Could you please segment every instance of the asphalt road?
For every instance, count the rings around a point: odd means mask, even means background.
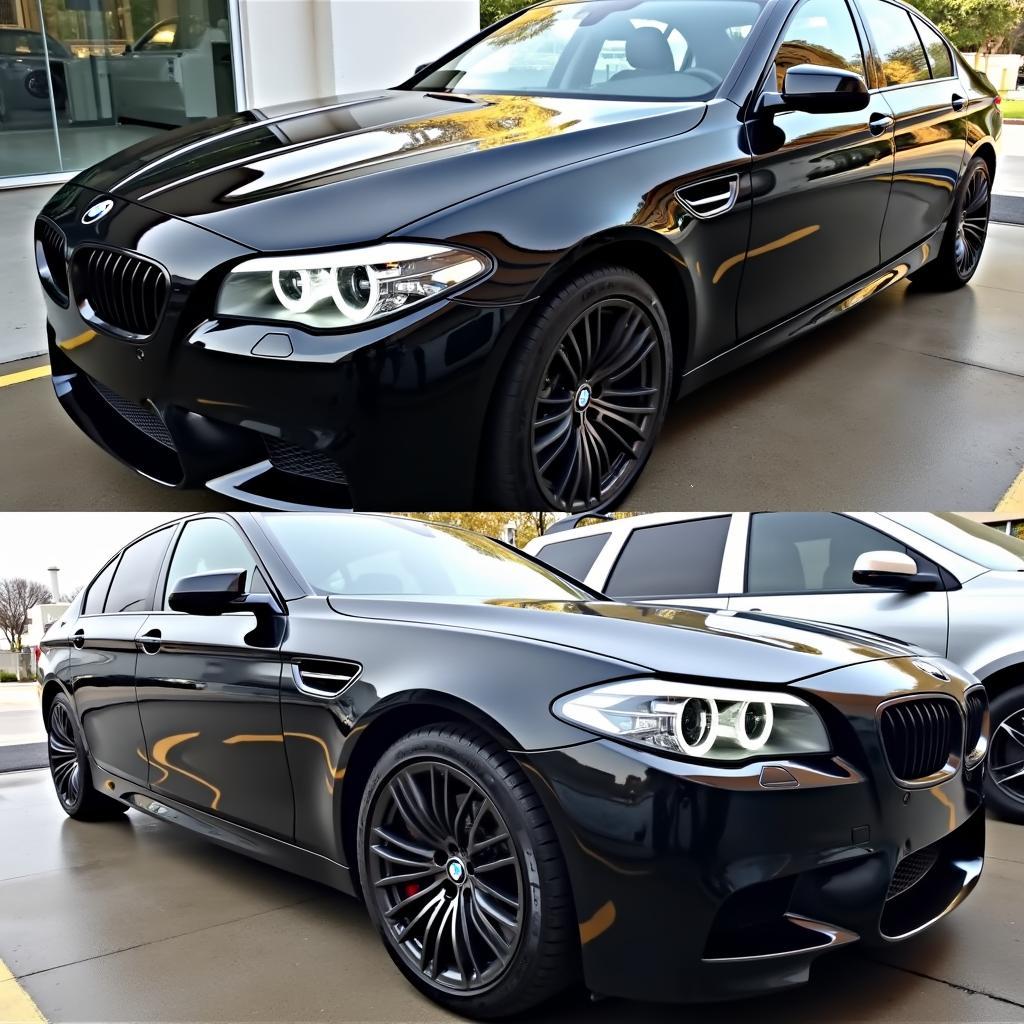
[[[641,509],[771,508],[847,507],[993,510],[1024,467],[1024,355],[1019,324],[1024,301],[1024,227],[993,224],[981,269],[971,287],[950,295],[920,294],[902,283],[836,321],[678,404],[671,412],[655,454],[626,507]],[[174,492],[145,480],[106,456],[74,428],[56,404],[48,377],[4,385],[4,379],[46,361],[37,359],[0,366],[0,507],[12,510],[198,510],[227,507],[227,501],[209,492]]]
[[[14,979],[0,982],[0,1007],[6,985],[25,990],[48,1021],[445,1021],[455,1019],[419,996],[396,973],[358,902],[205,842],[184,831],[133,812],[116,824],[83,824],[64,819],[45,771],[0,776],[0,977],[6,965]],[[656,1024],[698,1019],[704,1024],[743,1020],[797,1024],[803,1022],[1024,1021],[1024,939],[1024,830],[1000,823],[989,823],[989,860],[979,887],[963,907],[925,935],[878,955],[848,951],[820,959],[806,988],[768,998],[687,1009],[610,1000],[591,1005],[580,993],[571,995],[532,1019],[597,1024],[643,1019]]]

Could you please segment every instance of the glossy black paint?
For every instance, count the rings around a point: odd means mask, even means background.
[[[587,260],[627,264],[654,283],[668,312],[676,354],[673,393],[680,396],[862,301],[936,256],[959,176],[975,153],[993,162],[1001,121],[990,85],[959,61],[952,79],[886,88],[865,25],[854,11],[868,59],[867,107],[830,113],[762,109],[762,82],[795,0],[771,0],[714,99],[683,103],[473,95],[468,103],[406,87],[223,117],[130,148],[78,176],[48,203],[42,215],[65,233],[69,250],[91,242],[141,254],[169,269],[172,295],[158,332],[142,343],[115,337],[47,290],[49,343],[57,396],[83,431],[128,465],[169,485],[198,486],[267,461],[267,438],[321,453],[347,478],[345,486],[262,466],[239,485],[254,502],[389,508],[467,508],[487,503],[479,469],[495,443],[489,413],[508,357],[539,296]],[[487,251],[497,263],[493,274],[463,292],[369,327],[330,334],[212,317],[214,296],[227,268],[250,254],[345,247],[390,238],[448,241]],[[733,174],[739,189],[734,207],[707,221],[684,204],[688,188]],[[89,378],[162,418],[172,443],[159,443],[99,397]],[[83,212],[106,195],[114,198],[113,212],[90,226],[82,223]],[[268,331],[278,335],[270,357],[252,353]]]
[[[582,601],[459,601],[317,596],[273,542],[259,513],[217,516],[242,535],[281,610],[276,638],[255,640],[251,613],[216,616],[154,611],[133,616],[82,616],[80,597],[43,640],[43,712],[61,689],[70,695],[84,729],[96,786],[139,809],[200,832],[213,840],[352,893],[359,891],[351,845],[363,783],[388,744],[420,724],[454,719],[473,722],[519,759],[552,817],[569,869],[580,928],[586,982],[594,992],[649,999],[696,1000],[748,994],[803,982],[815,956],[850,941],[887,942],[912,934],[962,901],[978,879],[984,851],[982,768],[962,769],[932,788],[909,790],[892,780],[879,742],[878,706],[891,697],[928,692],[962,698],[976,681],[944,662],[945,682],[916,664],[921,652],[881,637],[750,614],[618,604],[581,593]],[[594,737],[549,713],[555,697],[606,680],[651,675],[797,691],[818,710],[830,737],[832,753],[722,767]],[[940,863],[917,898],[884,901],[897,857],[939,843]],[[338,694],[310,691],[301,674],[310,668],[344,675]],[[93,649],[111,651],[114,632],[124,641],[105,686]],[[760,781],[765,768],[789,772],[795,788],[773,789]],[[154,582],[152,605],[162,607],[169,555]],[[737,925],[762,924],[753,937]]]

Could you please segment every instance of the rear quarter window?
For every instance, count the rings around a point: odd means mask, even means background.
[[[584,580],[607,543],[610,535],[606,533],[549,543],[541,547],[534,556],[556,569],[578,580]]]

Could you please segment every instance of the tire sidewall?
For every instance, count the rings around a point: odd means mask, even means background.
[[[544,335],[525,374],[517,406],[512,415],[512,437],[518,465],[517,477],[522,483],[524,504],[520,507],[551,508],[551,503],[545,498],[536,474],[531,455],[531,436],[536,399],[552,356],[568,330],[587,310],[601,301],[618,298],[634,301],[650,315],[656,328],[663,361],[663,383],[649,439],[636,460],[626,483],[608,499],[594,507],[592,511],[610,510],[618,506],[635,484],[651,456],[670,404],[675,379],[670,329],[663,306],[655,291],[640,275],[624,268],[609,267],[588,272],[567,286],[570,290],[578,282],[583,282],[567,295],[565,288],[539,310],[525,328],[524,334],[536,333],[544,322]],[[508,439],[498,437],[497,443],[508,443]]]
[[[498,1011],[530,979],[541,940],[544,906],[542,874],[534,850],[532,831],[515,796],[485,756],[472,746],[434,734],[414,733],[393,745],[376,765],[365,787],[360,807],[358,830],[358,863],[364,898],[370,917],[394,963],[414,986],[434,1001],[464,1014],[488,1016]],[[467,994],[433,986],[408,964],[401,952],[394,947],[388,928],[381,915],[372,892],[368,892],[369,823],[372,819],[374,805],[390,779],[402,768],[424,760],[431,760],[446,763],[470,776],[494,803],[509,829],[514,841],[522,875],[524,908],[522,934],[511,964],[504,973],[487,988]]]
[[[986,776],[986,798],[989,808],[1002,818],[1008,821],[1024,824],[1024,799],[1017,799],[1006,794],[993,780],[990,767]],[[1012,715],[1024,710],[1024,686],[1019,685],[993,699],[990,708],[990,718],[993,738],[1001,724]]]

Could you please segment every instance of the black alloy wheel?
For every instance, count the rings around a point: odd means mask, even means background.
[[[991,206],[991,172],[985,160],[976,156],[970,163],[961,179],[952,207],[944,239],[936,258],[912,274],[914,285],[935,290],[955,290],[967,284],[978,269],[987,236]]]
[[[366,904],[393,960],[409,980],[432,999],[463,1014],[483,1018],[509,1015],[532,1008],[573,982],[578,958],[578,940],[565,869],[556,839],[537,796],[512,758],[490,739],[469,726],[451,724],[423,728],[396,742],[377,764],[364,792],[359,820],[359,875]]]
[[[47,744],[50,772],[58,798],[63,809],[70,817],[81,820],[106,820],[119,818],[128,810],[126,805],[95,790],[92,784],[87,757],[80,736],[72,708],[66,697],[62,693],[54,699],[49,709],[47,721]]]
[[[582,272],[541,303],[519,339],[498,387],[490,437],[490,499],[495,508],[544,508],[577,513],[615,508],[631,489],[651,454],[667,410],[673,379],[671,335],[664,308],[656,292],[639,274],[620,266]]]
[[[632,299],[618,297],[598,302],[583,313],[563,335],[549,361],[535,405],[532,435],[533,467],[546,501],[555,508],[573,512],[601,506],[616,494],[642,454],[651,445],[658,420],[659,397],[664,387],[664,353],[652,315]]]
[[[990,806],[1005,820],[1024,824],[1024,687],[1000,695],[992,701],[990,713],[992,729],[987,759],[986,794]]]

